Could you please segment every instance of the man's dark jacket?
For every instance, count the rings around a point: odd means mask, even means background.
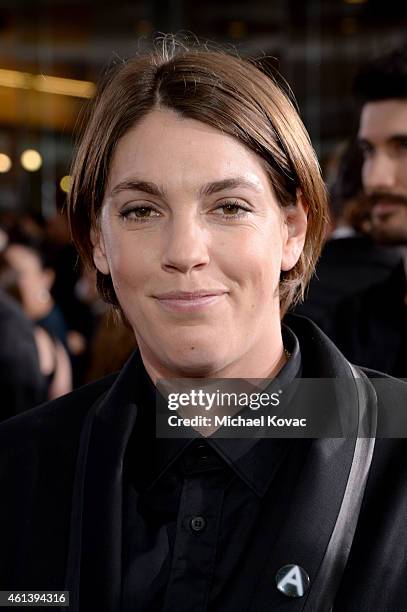
[[[368,237],[360,234],[356,234],[352,236],[340,238],[330,238],[324,246],[314,274],[307,289],[305,302],[296,307],[295,313],[308,317],[316,323],[331,337],[332,327],[335,322],[335,313],[342,302],[348,298],[365,291],[377,283],[386,281],[397,266],[401,259],[399,251],[393,247],[385,247],[374,242]]]
[[[0,506],[0,590],[70,590],[71,611],[119,612],[121,595],[122,529],[122,478],[123,458],[138,410],[133,401],[133,375],[139,356],[135,354],[120,373],[84,387],[64,397],[9,420],[0,427],[0,472],[2,499]],[[407,442],[403,439],[354,439],[332,438],[314,440],[302,470],[302,476],[293,488],[288,506],[281,508],[282,521],[277,540],[271,548],[269,561],[260,576],[251,611],[363,612],[407,612]],[[311,370],[326,378],[351,377],[351,367],[323,333],[307,319],[292,317],[289,324],[299,339],[303,365],[312,364]],[[369,372],[373,385],[362,375],[362,396],[359,400],[377,403],[379,423],[387,421],[392,406],[407,407],[407,384]],[[275,572],[288,563],[296,563],[307,570],[311,586],[302,598],[288,598],[276,589]]]
[[[381,371],[400,378],[407,378],[407,307],[405,300],[407,281],[402,261],[386,280],[376,284],[344,301],[338,309],[334,318],[330,335],[343,353],[350,361],[359,365]]]

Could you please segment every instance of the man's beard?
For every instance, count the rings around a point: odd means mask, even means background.
[[[371,235],[374,240],[382,244],[398,246],[407,244],[407,196],[400,194],[396,194],[389,192],[379,191],[381,192],[373,192],[366,197],[372,208],[371,225]],[[400,216],[398,212],[389,210],[387,215],[385,211],[380,214],[375,214],[373,209],[375,205],[383,202],[404,207],[403,214],[397,223],[397,217]]]
[[[374,205],[384,201],[384,202],[392,204],[399,204],[407,206],[407,195],[392,193],[394,192],[382,191],[375,191],[365,196],[368,203],[373,207]]]

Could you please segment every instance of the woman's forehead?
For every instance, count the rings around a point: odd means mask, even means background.
[[[263,188],[268,179],[263,160],[237,139],[200,121],[181,117],[172,111],[167,110],[151,111],[134,127],[127,132],[118,143],[110,166],[108,192],[117,190],[118,186],[133,182],[142,181],[152,183],[161,189],[168,185],[189,186],[195,190],[204,190],[211,184],[229,180],[233,180],[241,186]]]

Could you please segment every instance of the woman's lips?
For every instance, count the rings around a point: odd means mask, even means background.
[[[217,303],[225,296],[226,292],[220,293],[175,294],[169,294],[156,297],[157,301],[167,310],[178,312],[193,312],[204,309]]]

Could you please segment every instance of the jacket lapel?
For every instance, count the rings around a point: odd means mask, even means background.
[[[263,612],[271,610],[299,612],[305,610],[314,612],[327,611],[330,607],[319,607],[321,601],[317,600],[312,607],[307,607],[307,601],[314,593],[314,587],[341,509],[352,464],[356,440],[338,439],[316,439],[312,444],[296,488],[291,492],[288,512],[260,581],[252,611]],[[310,579],[310,590],[302,597],[293,599],[284,595],[276,589],[276,575],[281,568],[292,564],[298,565],[306,571]],[[324,594],[323,590],[317,588],[319,595]]]
[[[265,612],[271,610],[293,612],[329,612],[332,608],[337,590],[345,567],[355,532],[373,452],[377,418],[377,397],[366,376],[349,364],[324,334],[309,321],[296,317],[289,321],[299,338],[303,358],[317,367],[307,375],[348,380],[361,378],[354,386],[355,393],[339,395],[337,401],[341,406],[346,403],[346,412],[357,415],[360,435],[370,437],[350,438],[323,438],[314,440],[296,486],[290,496],[289,510],[260,580],[252,608],[253,612]],[[283,594],[276,588],[276,575],[285,565],[298,565],[306,571],[310,580],[310,586],[303,596],[294,599]]]
[[[123,369],[108,393],[92,406],[84,425],[80,442],[73,494],[70,539],[66,579],[66,589],[71,592],[70,605],[72,612],[95,610],[102,612],[117,612],[120,608],[121,589],[122,525],[122,479],[123,461],[129,437],[133,428],[137,413],[137,407],[131,399],[135,397],[134,374],[140,359],[135,352]]]

